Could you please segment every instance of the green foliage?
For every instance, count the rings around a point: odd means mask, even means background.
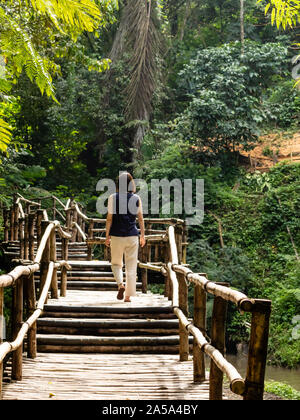
[[[189,62],[179,74],[179,86],[185,98],[186,105],[184,110],[174,121],[171,127],[173,139],[183,138],[187,139],[206,153],[213,153],[239,145],[243,145],[246,150],[250,148],[258,138],[260,127],[267,117],[261,105],[261,101],[264,89],[272,84],[272,77],[277,74],[284,75],[287,70],[287,49],[283,45],[272,43],[262,45],[248,41],[245,45],[245,52],[241,56],[240,43],[236,42],[217,48],[199,50],[196,57]]]
[[[268,392],[272,393],[283,398],[283,399],[290,400],[300,400],[300,392],[296,390],[292,387],[289,385],[282,382],[274,381],[266,381],[265,384],[265,391]]]
[[[0,52],[5,60],[5,74],[0,73],[0,95],[7,94],[20,76],[25,73],[31,81],[37,85],[41,92],[50,97],[57,102],[52,77],[60,70],[47,50],[47,41],[53,42],[56,34],[69,35],[74,41],[85,31],[92,32],[112,21],[112,12],[117,6],[117,0],[103,0],[97,5],[94,0],[79,1],[75,0],[52,1],[38,0],[31,0],[31,2],[23,1],[4,1],[0,7]],[[10,126],[0,117],[0,151],[6,151],[12,136]],[[90,59],[87,66],[91,69],[100,69],[107,68],[108,62]],[[33,28],[38,25],[38,37]]]
[[[281,128],[286,129],[295,127],[296,129],[299,125],[300,105],[300,95],[299,90],[294,88],[294,81],[290,80],[285,80],[285,81],[278,83],[275,88],[268,89],[266,93],[267,97],[264,104],[265,108],[265,112],[270,115],[270,122],[273,122],[276,128]],[[268,125],[270,128],[270,123]]]
[[[287,26],[293,27],[297,25],[297,22],[300,22],[300,0],[267,0],[267,3],[265,7],[265,14],[267,14],[270,10],[271,14],[271,22],[273,26],[276,23],[278,30],[282,24],[283,29],[286,29]],[[264,0],[258,0],[258,3],[262,2]]]

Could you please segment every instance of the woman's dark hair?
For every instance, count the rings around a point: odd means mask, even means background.
[[[135,183],[131,174],[127,172],[123,172],[117,177],[116,182],[116,188],[117,192],[130,192],[134,193],[136,192],[136,188]]]

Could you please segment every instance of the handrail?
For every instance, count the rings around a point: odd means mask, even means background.
[[[212,282],[202,275],[194,273],[188,268],[178,264],[178,257],[174,231],[174,227],[170,226],[168,229],[171,261],[166,265],[172,285],[172,297],[173,309],[185,331],[192,334],[196,343],[200,350],[208,355],[220,371],[226,374],[230,382],[230,387],[233,392],[239,395],[243,395],[245,399],[262,399],[263,393],[264,372],[266,360],[268,326],[271,301],[256,299],[251,299],[242,293],[225,286]],[[210,293],[215,296],[215,299],[221,299],[235,303],[241,311],[245,311],[252,312],[251,335],[248,362],[248,367],[246,379],[243,379],[234,366],[228,362],[221,352],[206,340],[202,331],[190,322],[184,312],[180,307],[180,300],[178,295],[181,293],[176,274],[176,272],[182,276],[181,281],[185,282],[188,281],[192,282],[206,292]],[[222,385],[222,380],[216,378],[216,382]],[[186,333],[183,339],[188,341],[188,336]],[[218,331],[216,329],[212,332],[216,335]],[[255,358],[259,359],[255,367]]]
[[[178,281],[175,272],[171,266],[178,263],[178,258],[173,226],[168,227],[170,249],[171,251],[171,261],[166,265],[169,272],[173,287],[173,291],[172,300],[174,313],[175,313],[183,327],[189,331],[194,337],[201,350],[207,354],[227,376],[230,382],[231,391],[240,395],[244,393],[245,387],[245,382],[241,376],[234,367],[234,366],[227,362],[223,355],[214,347],[210,345],[200,330],[191,323],[179,307],[179,290]],[[190,269],[188,273],[192,273]]]

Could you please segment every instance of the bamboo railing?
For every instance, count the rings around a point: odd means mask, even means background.
[[[180,362],[188,360],[189,354],[189,335],[193,335],[193,374],[194,382],[201,382],[206,379],[204,354],[210,357],[209,390],[209,396],[211,400],[221,400],[223,393],[223,376],[226,375],[230,383],[230,388],[233,393],[243,396],[243,400],[263,400],[265,370],[266,362],[271,301],[260,299],[251,299],[241,292],[231,289],[228,284],[211,282],[204,274],[193,273],[185,264],[180,263],[177,245],[176,227],[170,225],[167,230],[168,246],[166,250],[166,263],[161,266],[139,261],[139,267],[145,271],[150,270],[160,271],[166,277],[166,295],[172,302],[174,312],[179,320],[179,336],[180,340],[179,351]],[[228,362],[224,356],[225,352],[225,334],[227,305],[228,301],[234,303],[241,312],[251,312],[252,318],[246,378],[244,379],[233,365]],[[206,336],[206,305],[207,293],[214,296],[211,331],[211,339]],[[188,316],[188,284],[194,284],[194,312],[192,321]]]
[[[165,289],[164,295],[172,301],[173,310],[179,321],[179,358],[181,362],[188,359],[190,352],[189,336],[193,336],[193,376],[194,382],[206,381],[205,364],[205,353],[210,359],[209,392],[211,400],[222,399],[224,373],[228,378],[232,392],[242,396],[246,400],[258,400],[263,398],[264,382],[271,304],[271,300],[251,299],[241,292],[231,289],[228,284],[209,281],[205,273],[194,273],[186,263],[187,235],[187,227],[184,220],[173,218],[144,218],[146,246],[139,248],[138,264],[141,274],[142,292],[147,292],[149,271],[160,272],[164,279]],[[36,357],[36,321],[42,312],[50,289],[52,297],[58,298],[57,281],[57,270],[61,268],[61,296],[65,296],[67,288],[68,242],[86,242],[88,251],[87,260],[93,259],[93,245],[102,245],[105,260],[110,260],[110,249],[104,246],[105,238],[101,236],[105,231],[106,219],[92,218],[85,215],[80,205],[70,198],[65,204],[60,200],[52,196],[33,201],[19,195],[14,201],[10,209],[3,209],[4,231],[4,242],[20,242],[20,265],[14,268],[10,273],[0,276],[0,320],[3,315],[3,288],[14,286],[13,341],[0,344],[0,375],[4,358],[13,351],[12,368],[12,377],[20,380],[22,376],[22,346],[27,333],[27,353],[29,357]],[[225,341],[227,303],[232,302],[240,312],[248,312],[252,314],[247,370],[245,379],[225,358]],[[208,293],[214,298],[210,338],[206,331],[206,302]],[[40,207],[43,199],[52,201],[51,215],[60,215],[64,227],[58,220],[49,222],[48,211]],[[189,285],[194,285],[194,308],[193,319],[189,319],[188,294]],[[62,261],[56,261],[56,233],[62,238]],[[33,274],[40,269],[39,299],[36,303]],[[23,324],[23,291],[26,291],[25,304],[29,318]],[[38,247],[34,256],[34,247],[35,239]],[[0,377],[0,388],[3,381]],[[158,225],[159,229],[152,228]]]
[[[25,247],[30,255],[31,261],[20,260],[23,264],[17,266],[7,274],[0,275],[0,319],[3,319],[4,288],[13,286],[12,324],[12,331],[13,341],[8,341],[2,342],[2,337],[0,337],[0,398],[2,398],[2,390],[3,362],[6,356],[12,353],[12,379],[18,380],[22,380],[22,361],[23,347],[25,336],[27,340],[27,356],[35,359],[37,346],[36,333],[36,322],[43,311],[44,305],[47,301],[49,289],[51,292],[51,297],[58,298],[57,274],[57,270],[61,268],[61,296],[66,296],[67,276],[67,270],[71,269],[66,260],[66,258],[57,262],[56,253],[56,233],[62,238],[63,246],[62,253],[63,257],[67,257],[68,253],[68,243],[72,235],[64,230],[61,226],[59,221],[49,222],[46,212],[42,211],[43,218],[40,222],[41,230],[36,255],[33,255],[33,246],[29,252],[28,246]],[[34,273],[40,269],[39,297],[37,301],[36,296],[34,280]],[[26,321],[23,321],[24,308],[29,316]],[[24,230],[23,235],[19,238],[21,243],[24,235]],[[33,224],[30,228],[30,232],[33,232]],[[22,217],[23,215],[19,205],[18,205]]]

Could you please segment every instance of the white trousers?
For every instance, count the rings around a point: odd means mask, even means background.
[[[125,296],[136,296],[136,286],[137,264],[138,256],[139,240],[139,236],[127,236],[125,237],[111,236],[110,249],[111,247],[111,266],[114,277],[118,285],[123,284],[123,254],[125,257],[125,271],[126,279],[125,292]]]

